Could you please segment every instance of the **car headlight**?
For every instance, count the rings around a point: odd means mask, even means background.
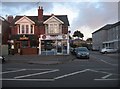
[[[78,53],[78,55],[81,55],[81,53]]]
[[[89,53],[85,53],[88,55],[89,55]]]

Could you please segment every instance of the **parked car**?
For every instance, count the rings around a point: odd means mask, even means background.
[[[0,59],[1,63],[5,63],[5,58],[2,56],[0,56]]]
[[[89,59],[89,54],[90,56],[89,50],[85,47],[79,47],[75,49],[76,57],[79,58],[85,58]]]
[[[75,51],[76,48],[72,48],[71,46],[70,51],[74,56],[76,54]]]
[[[103,50],[102,48],[100,52],[104,54],[109,53],[113,53],[117,52],[117,49],[111,48],[103,48]]]

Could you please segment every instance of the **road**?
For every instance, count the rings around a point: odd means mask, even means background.
[[[118,74],[119,76],[118,69],[118,58],[108,56],[95,52],[91,52],[89,61],[88,59],[74,59],[74,61],[56,65],[42,65],[36,64],[18,63],[13,63],[15,64],[9,63],[3,64],[2,69],[3,67],[3,72],[0,73],[2,76],[2,86],[5,87],[118,87],[119,83]]]

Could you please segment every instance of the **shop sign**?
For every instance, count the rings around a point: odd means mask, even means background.
[[[24,34],[23,37],[20,37],[20,40],[28,40],[28,36],[27,38]]]
[[[42,38],[45,39],[46,39],[46,35],[43,35]]]
[[[64,35],[63,33],[62,38],[65,39],[66,37],[65,33]]]

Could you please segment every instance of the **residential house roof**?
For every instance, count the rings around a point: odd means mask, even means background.
[[[69,23],[67,15],[55,15],[55,17],[56,17],[65,23],[65,25],[69,26]],[[34,21],[36,25],[39,25],[40,24],[38,20],[38,16],[25,16],[27,17],[33,21]],[[14,25],[16,21],[20,19],[20,18],[24,16],[16,16],[12,22],[11,25]],[[51,17],[51,15],[43,15],[43,21],[45,21]]]

